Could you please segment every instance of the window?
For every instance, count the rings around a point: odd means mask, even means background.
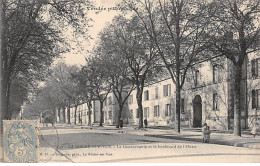
[[[149,117],[149,107],[145,107],[144,110],[144,117],[147,118]]]
[[[199,82],[198,83],[199,79],[199,70],[196,70],[195,73],[195,79],[194,82],[195,80],[194,84],[195,82],[195,86],[198,86]]]
[[[260,89],[256,90],[252,90],[252,109],[259,108],[260,106]]]
[[[171,105],[170,104],[166,104],[165,107],[165,116],[170,116],[171,114]]]
[[[258,59],[253,59],[251,62],[251,67],[252,77],[255,78],[259,77],[260,73],[260,60]]]
[[[159,117],[160,116],[159,109],[159,105],[155,105],[157,106],[154,106],[154,117]]]
[[[184,101],[185,101],[182,97],[181,102],[181,107],[180,105],[181,110],[181,113],[184,114],[185,113],[184,108]]]
[[[217,93],[214,93],[213,96],[213,110],[218,110],[218,97]]]
[[[144,99],[145,101],[149,100],[149,91],[147,89],[144,93]]]
[[[139,109],[136,109],[136,118],[139,118]]]
[[[128,101],[129,104],[132,104],[133,102],[133,95],[130,95]]]
[[[108,104],[111,105],[112,105],[112,97],[110,95],[108,98]]]
[[[163,88],[163,95],[164,97],[172,95],[171,94],[171,84],[166,84],[168,85],[164,85]]]
[[[156,87],[155,90],[155,99],[158,99],[158,87]]]

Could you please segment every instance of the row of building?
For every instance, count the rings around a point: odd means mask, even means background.
[[[195,65],[188,71],[185,83],[181,92],[181,125],[188,127],[201,127],[203,123],[209,124],[212,128],[228,130],[233,128],[234,114],[234,81],[235,71],[233,65],[227,58],[221,57],[215,61],[208,61]],[[146,85],[143,94],[143,108],[144,116],[148,121],[148,125],[153,126],[172,126],[174,123],[175,105],[175,86],[170,78],[166,78]],[[253,123],[260,120],[260,61],[260,55],[258,53],[249,56],[244,65],[242,76],[241,95],[241,124],[242,128],[246,128],[251,127]],[[125,105],[123,110],[122,119],[125,124],[133,125],[137,125],[139,121],[138,107],[136,99],[136,89],[128,96],[128,101]],[[117,115],[119,108],[117,101],[113,93],[112,92],[108,94],[106,101],[103,104],[103,109],[104,113],[103,120],[104,124],[114,125],[116,123]],[[83,103],[77,107],[77,112],[75,117],[75,107],[70,107],[70,122],[72,123],[76,120],[77,124],[87,125],[89,117],[88,118],[89,111],[86,103]],[[100,103],[97,101],[93,101],[92,104],[91,123],[100,123]],[[67,108],[62,112],[56,113],[57,122],[68,122]]]

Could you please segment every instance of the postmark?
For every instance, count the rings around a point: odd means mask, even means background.
[[[39,125],[37,120],[4,120],[3,123],[3,141],[4,157],[4,161],[7,162],[26,163],[37,162],[39,161],[39,157],[38,153],[39,145],[38,131],[37,129]]]

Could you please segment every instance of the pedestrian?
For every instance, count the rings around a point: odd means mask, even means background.
[[[207,126],[205,132],[205,142],[208,143],[209,143],[211,131],[210,130],[210,126]]]
[[[204,123],[203,127],[202,128],[203,142],[204,143],[209,143],[210,135],[211,134],[210,127],[206,124],[208,123]]]
[[[144,121],[145,127],[146,129],[148,125],[147,119],[146,117]]]
[[[123,120],[120,120],[120,128],[123,128]]]
[[[257,132],[257,124],[255,122],[251,131],[251,135],[252,133],[254,137],[256,136]]]

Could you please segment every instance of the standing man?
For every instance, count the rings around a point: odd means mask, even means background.
[[[146,117],[144,121],[145,127],[146,129],[148,125],[147,119]]]

